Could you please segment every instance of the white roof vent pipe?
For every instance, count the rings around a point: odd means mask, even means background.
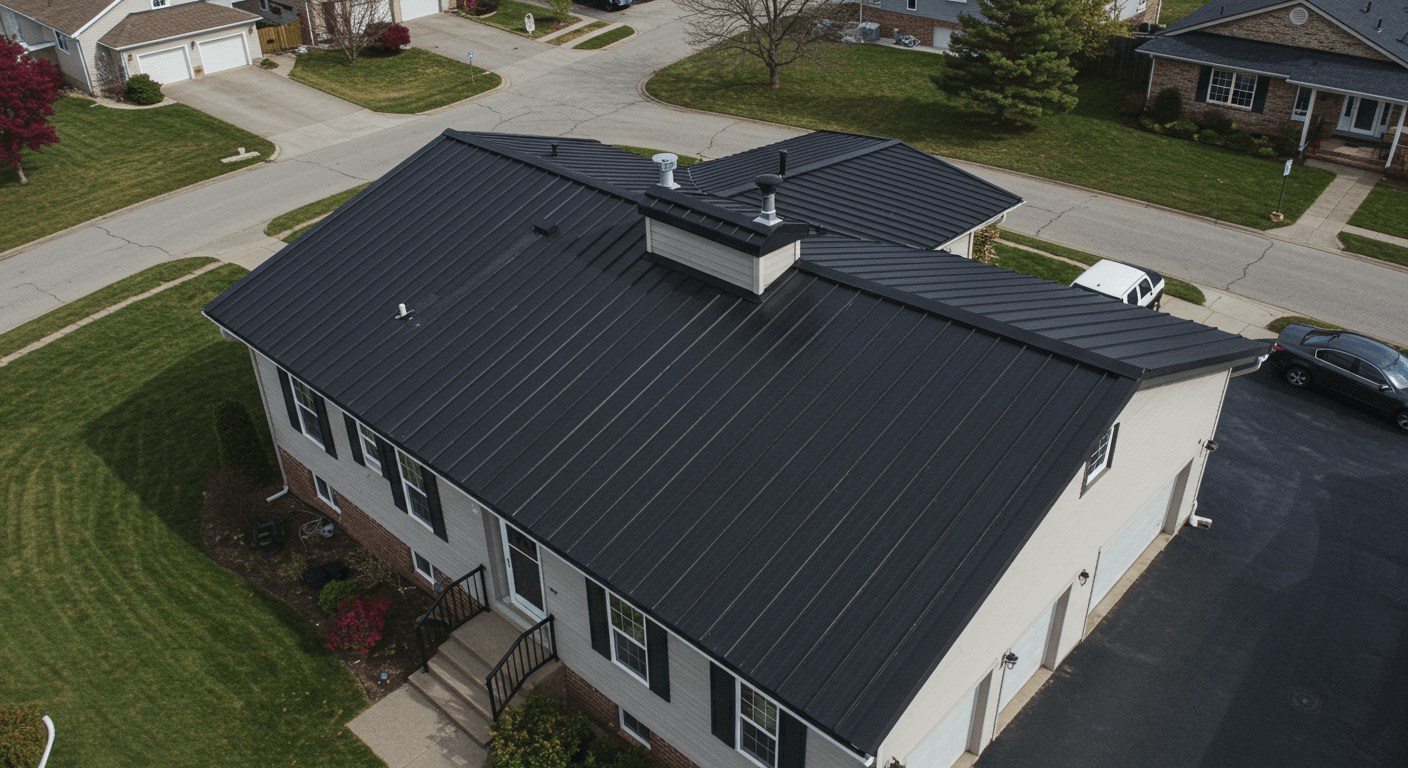
[[[677,189],[681,187],[673,181],[673,172],[678,166],[678,156],[671,153],[661,153],[652,156],[652,161],[657,165],[660,175],[658,185],[670,189]]]
[[[768,174],[757,177],[755,181],[762,195],[762,207],[760,215],[752,221],[767,226],[772,226],[784,221],[777,215],[775,201],[776,188],[784,182],[780,176]]]

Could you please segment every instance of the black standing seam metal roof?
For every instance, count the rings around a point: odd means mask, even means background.
[[[643,258],[644,230],[636,195],[480,136],[446,132],[209,304],[206,314],[401,448],[839,740],[872,754],[1140,382],[1053,351],[1067,348],[1014,327],[1011,336],[962,322],[856,277],[811,266],[784,274],[762,302],[749,302]],[[416,312],[410,320],[392,319],[401,302]]]

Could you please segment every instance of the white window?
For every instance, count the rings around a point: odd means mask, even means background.
[[[365,464],[380,474],[384,474],[380,458],[376,434],[368,427],[358,422],[358,432]]]
[[[65,52],[69,52],[68,40],[67,36],[60,32],[55,31],[55,34],[57,46],[61,50]]]
[[[335,490],[326,480],[315,474],[313,475],[317,494],[319,498],[330,506],[336,511],[340,512],[340,507],[337,501],[337,496]]]
[[[1104,434],[1090,455],[1087,462],[1084,481],[1087,486],[1112,464],[1114,436],[1118,427],[1118,423]]]
[[[167,0],[152,0],[152,8],[159,8],[167,6]]]
[[[410,514],[428,528],[434,531],[424,477],[424,469],[417,462],[398,450],[398,456],[403,488]]]
[[[1254,100],[1257,80],[1257,76],[1214,69],[1210,81],[1207,99],[1208,102],[1228,104],[1232,106],[1250,108]]]
[[[618,708],[620,715],[620,726],[636,738],[644,745],[648,748],[650,745],[650,730],[644,726],[633,716],[624,710]]]
[[[1291,119],[1301,121],[1305,120],[1310,108],[1311,89],[1304,87],[1298,87],[1298,89],[1292,112]]]
[[[775,768],[777,764],[779,711],[777,705],[762,694],[739,680],[739,748],[748,756],[767,768]]]
[[[612,593],[609,598],[609,606],[613,659],[646,684],[649,683],[646,626],[644,615]]]
[[[317,397],[310,387],[290,375],[290,383],[294,394],[303,434],[320,447],[324,447],[322,433],[316,407]]]
[[[917,0],[907,0],[907,10],[917,10]]]

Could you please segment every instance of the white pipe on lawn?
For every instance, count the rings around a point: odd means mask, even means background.
[[[42,718],[48,733],[48,741],[37,768],[45,768],[48,759],[55,740],[55,727],[50,717],[46,715]]]

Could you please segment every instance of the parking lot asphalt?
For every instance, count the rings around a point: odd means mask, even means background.
[[[978,768],[1156,766],[1401,766],[1408,762],[1408,437],[1381,417],[1318,392],[1293,391],[1271,368],[1232,380],[1197,510],[1214,521],[1210,529],[1184,529],[977,761]]]

